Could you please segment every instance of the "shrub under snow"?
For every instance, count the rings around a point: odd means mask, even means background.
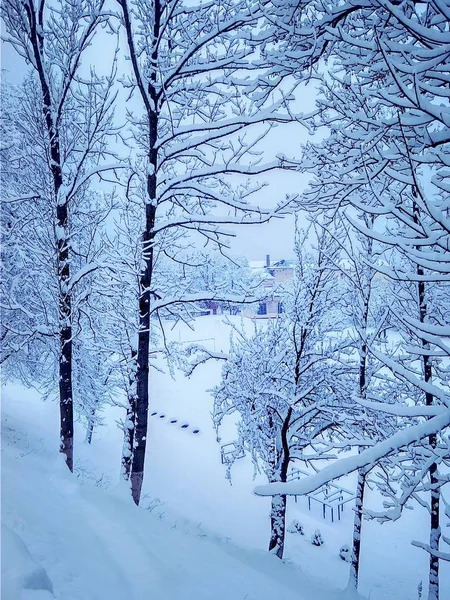
[[[311,541],[312,545],[319,546],[323,545],[324,543],[324,541],[321,534],[319,529],[316,529],[314,533],[311,538]]]
[[[351,560],[351,551],[350,546],[346,544],[341,547],[339,551],[339,555],[342,560],[346,562],[350,562]]]
[[[287,529],[288,533],[299,533],[300,535],[304,535],[304,531],[303,526],[297,519],[293,519],[290,523]]]

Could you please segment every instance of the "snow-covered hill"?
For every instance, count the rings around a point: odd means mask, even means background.
[[[49,600],[54,596],[60,600],[209,600],[268,600],[331,600],[336,597],[331,591],[310,580],[293,564],[284,563],[262,551],[243,550],[215,536],[205,534],[198,528],[189,528],[187,522],[177,527],[170,521],[148,510],[136,508],[118,488],[108,492],[89,483],[82,484],[54,454],[51,411],[55,408],[50,404],[39,404],[31,395],[12,398],[7,392],[3,418],[2,474],[3,478],[2,537],[2,599],[7,600]]]
[[[265,482],[260,474],[253,481],[253,467],[248,457],[235,462],[232,486],[225,478],[225,469],[220,460],[220,447],[211,423],[211,398],[206,390],[219,381],[220,363],[206,363],[188,379],[152,371],[151,406],[149,428],[147,467],[141,508],[134,507],[125,492],[117,489],[122,438],[115,421],[123,416],[122,411],[111,407],[104,413],[104,426],[95,430],[92,445],[83,444],[84,433],[78,425],[75,434],[75,476],[70,475],[58,457],[58,404],[41,400],[37,392],[12,385],[5,386],[2,396],[2,520],[6,528],[2,542],[3,596],[5,600],[48,600],[51,588],[58,600],[181,600],[186,599],[251,600],[340,600],[348,577],[348,564],[339,559],[339,547],[351,541],[352,511],[347,509],[338,523],[323,520],[319,505],[308,511],[306,499],[288,500],[288,523],[296,518],[304,525],[305,535],[287,534],[286,559],[283,563],[266,552],[269,536],[269,499],[253,495],[255,484]],[[419,507],[406,513],[395,523],[364,522],[362,543],[361,592],[371,600],[416,600],[418,583],[427,579],[427,554],[411,545],[411,539],[426,540],[428,515]],[[198,318],[195,331],[179,326],[170,333],[171,339],[182,342],[194,340],[218,352],[227,350],[229,330],[220,317]],[[450,597],[450,564],[441,563],[441,598]],[[235,439],[233,420],[222,430],[222,444]],[[318,527],[326,543],[319,548],[311,545],[310,537]],[[375,507],[381,500],[375,492],[367,492],[368,507]],[[24,585],[44,588],[24,591]],[[355,484],[350,477],[345,487]]]

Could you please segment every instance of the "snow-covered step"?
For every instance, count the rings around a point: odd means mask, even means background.
[[[172,418],[167,422],[172,425],[179,426],[180,428],[190,432],[191,433],[197,435],[200,433],[200,429],[198,427],[190,426],[190,424],[179,420],[176,418]],[[153,411],[150,416],[153,417],[159,417],[159,419],[164,420],[168,417],[165,413],[158,413],[157,411]]]

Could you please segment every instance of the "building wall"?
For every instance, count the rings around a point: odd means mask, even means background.
[[[289,280],[293,278],[293,269],[289,268],[285,268],[281,269],[273,269],[273,274],[275,279],[275,283],[282,283]]]
[[[276,297],[269,300],[263,301],[259,304],[260,305],[256,304],[243,310],[241,314],[246,317],[254,319],[262,319],[273,318],[277,317],[280,313],[281,306],[280,299]]]

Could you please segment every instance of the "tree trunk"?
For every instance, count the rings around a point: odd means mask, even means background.
[[[54,119],[55,114],[48,80],[44,65],[43,11],[35,12],[34,5],[25,5],[25,10],[29,24],[29,35],[41,88],[43,113],[50,149],[50,165],[56,209],[56,234],[58,278],[59,292],[58,296],[60,353],[59,358],[59,389],[60,411],[60,452],[64,454],[68,468],[73,472],[73,406],[72,383],[72,305],[70,287],[70,276],[68,234],[68,207],[67,198],[61,197],[60,193],[63,182],[59,131],[57,123]]]
[[[366,474],[361,468],[358,472],[357,486],[356,490],[354,523],[353,527],[352,550],[349,578],[347,588],[357,590],[359,581],[360,558],[362,523],[362,515],[364,500]],[[363,342],[360,353],[359,378],[359,391],[361,399],[366,397],[367,343]],[[369,298],[367,297],[364,303],[364,312],[363,316],[364,320],[365,331],[367,331],[368,312],[369,304]]]
[[[131,485],[133,500],[138,506],[140,499],[144,471],[148,421],[149,393],[149,362],[150,340],[150,313],[151,285],[153,269],[153,246],[154,236],[153,231],[156,212],[155,198],[156,194],[156,174],[148,175],[148,191],[149,201],[146,206],[146,228],[143,235],[143,257],[145,266],[140,278],[139,323],[136,380],[136,397],[134,423],[134,439],[131,472]],[[156,122],[155,124],[155,142],[156,140]]]
[[[275,554],[278,558],[282,559],[284,552],[286,521],[286,513],[287,499],[286,495],[278,495],[272,497],[271,508],[271,535],[269,545],[269,551]],[[281,429],[281,451],[278,457],[279,471],[279,476],[276,480],[286,483],[287,478],[287,473],[290,460],[290,450],[287,437],[293,409],[289,407]]]
[[[440,494],[437,463],[433,463],[429,468],[429,472],[431,488],[430,509],[430,550],[439,551],[439,545],[441,533],[440,526]],[[430,553],[429,564],[429,577],[428,600],[439,600],[439,558]],[[419,319],[421,323],[425,323],[428,312],[426,294],[426,286],[424,281],[420,279],[424,274],[424,269],[419,264],[416,270],[419,277],[417,287],[418,297]],[[422,360],[423,374],[425,383],[432,383],[433,374],[432,371],[432,363],[426,352],[422,356]],[[428,442],[432,452],[436,449],[437,443],[437,433],[429,435]],[[426,406],[432,406],[434,403],[434,396],[429,392],[425,392],[425,402]],[[418,225],[419,219],[419,207],[414,200],[413,207],[414,222]],[[421,343],[422,348],[426,351],[430,351],[430,345],[426,340],[422,338]],[[413,188],[413,195],[416,196],[416,190]],[[415,249],[421,250],[420,246]]]
[[[66,231],[67,231],[68,215],[67,204],[57,206],[58,239],[57,237],[58,249],[59,304],[60,332],[59,381],[60,411],[60,451],[65,455],[68,468],[73,472],[73,406],[72,383],[72,321],[71,296],[69,290],[70,271],[69,266],[69,252]]]
[[[433,464],[430,468],[430,478],[432,487],[431,496],[430,538],[430,548],[435,551],[439,551],[439,545],[441,533],[439,513],[440,507],[440,491],[438,487],[437,469],[437,465]],[[430,553],[429,566],[429,585],[428,600],[439,600],[439,558]]]
[[[93,435],[94,425],[95,409],[94,407],[91,411],[90,418],[89,416],[87,427],[85,442],[88,444],[91,444]]]
[[[149,359],[150,337],[150,287],[152,263],[145,259],[146,267],[141,278],[141,295],[139,305],[139,323],[137,365],[136,377],[137,381],[137,390],[134,420],[134,435],[133,452],[131,468],[131,489],[134,502],[138,505],[140,500],[144,472],[148,419],[149,393]]]
[[[154,4],[154,13],[155,17],[153,28],[154,50],[152,54],[152,66],[147,91],[152,103],[147,108],[149,144],[148,157],[147,192],[147,199],[145,209],[145,227],[142,237],[144,270],[140,273],[139,323],[136,380],[137,384],[136,397],[133,453],[131,465],[131,489],[134,502],[139,505],[144,474],[145,458],[148,423],[149,389],[150,314],[151,286],[153,272],[154,250],[154,229],[156,214],[157,198],[157,150],[158,116],[157,109],[158,101],[156,87],[157,74],[156,69],[158,54],[156,42],[159,38],[161,14],[160,1],[156,0]],[[132,37],[129,18],[125,18],[127,30]],[[125,3],[123,3],[124,11],[125,15]]]
[[[430,513],[430,535],[429,540],[430,550],[439,551],[439,544],[441,535],[440,522],[440,493],[437,463],[433,463],[429,469],[429,473],[431,486]],[[429,564],[429,579],[428,600],[439,600],[439,558],[430,553]],[[432,368],[429,357],[425,355],[423,356],[424,378],[426,383],[431,383],[432,377]],[[431,434],[427,440],[432,451],[436,450],[437,442],[437,434]],[[434,398],[432,394],[426,392],[426,406],[432,406],[434,402]],[[419,282],[419,290],[424,284]],[[423,343],[424,348],[430,345]],[[424,297],[419,291],[419,296]]]
[[[134,444],[135,422],[137,398],[136,393],[136,357],[137,353],[135,350],[131,350],[131,360],[132,370],[128,377],[127,402],[128,400],[126,416],[123,430],[124,436],[121,463],[121,477],[126,481],[130,480]]]
[[[50,135],[51,145],[52,167],[56,205],[56,218],[57,224],[56,235],[58,255],[59,310],[60,342],[59,371],[60,420],[60,451],[65,455],[68,468],[73,471],[73,428],[72,357],[73,342],[72,337],[72,301],[70,289],[70,281],[68,219],[68,206],[66,198],[61,198],[60,193],[62,182],[62,173],[60,165],[60,153],[58,132]],[[53,125],[49,130],[53,132]]]
[[[269,545],[269,551],[275,554],[278,558],[282,559],[284,551],[285,533],[286,503],[286,495],[278,495],[272,497],[271,508],[271,535]]]
[[[429,469],[431,488],[430,511],[430,533],[429,544],[431,550],[439,551],[439,545],[441,533],[440,524],[440,494],[437,463],[433,463]],[[429,577],[428,600],[439,600],[439,558],[430,553],[429,566]],[[427,313],[427,308],[425,290],[425,283],[421,280],[418,284],[419,308],[420,321],[424,323]],[[425,383],[432,383],[432,367],[429,356],[424,354],[422,359]],[[429,446],[433,452],[437,444],[437,434],[431,434],[428,439]],[[434,405],[434,396],[430,393],[426,391],[425,398],[425,402],[428,407]],[[429,350],[429,345],[426,340],[422,339],[421,344],[425,350]],[[423,269],[419,266],[417,270],[419,275],[423,275]]]
[[[124,426],[124,436],[121,466],[121,477],[126,481],[130,481],[134,441],[135,420],[136,402],[136,396],[130,394],[128,398],[128,402],[126,418]]]
[[[356,590],[358,588],[360,561],[361,534],[362,524],[362,513],[364,498],[366,474],[363,470],[358,470],[358,476],[356,494],[355,511],[353,533],[352,550],[348,588]]]
[[[362,514],[364,502],[365,483],[367,474],[363,469],[359,469],[358,474],[355,503],[355,510],[353,530],[352,549],[349,578],[347,588],[357,591],[359,580],[361,543],[362,523]],[[362,399],[366,399],[367,385],[367,368],[368,348],[366,338],[362,342],[360,350],[359,365],[359,394]],[[363,297],[363,309],[361,317],[361,323],[366,337],[368,330],[369,309],[371,290],[370,278],[367,283],[367,287],[362,289]],[[368,244],[368,255],[372,257],[372,241],[370,240]],[[373,217],[370,225],[373,225]]]

